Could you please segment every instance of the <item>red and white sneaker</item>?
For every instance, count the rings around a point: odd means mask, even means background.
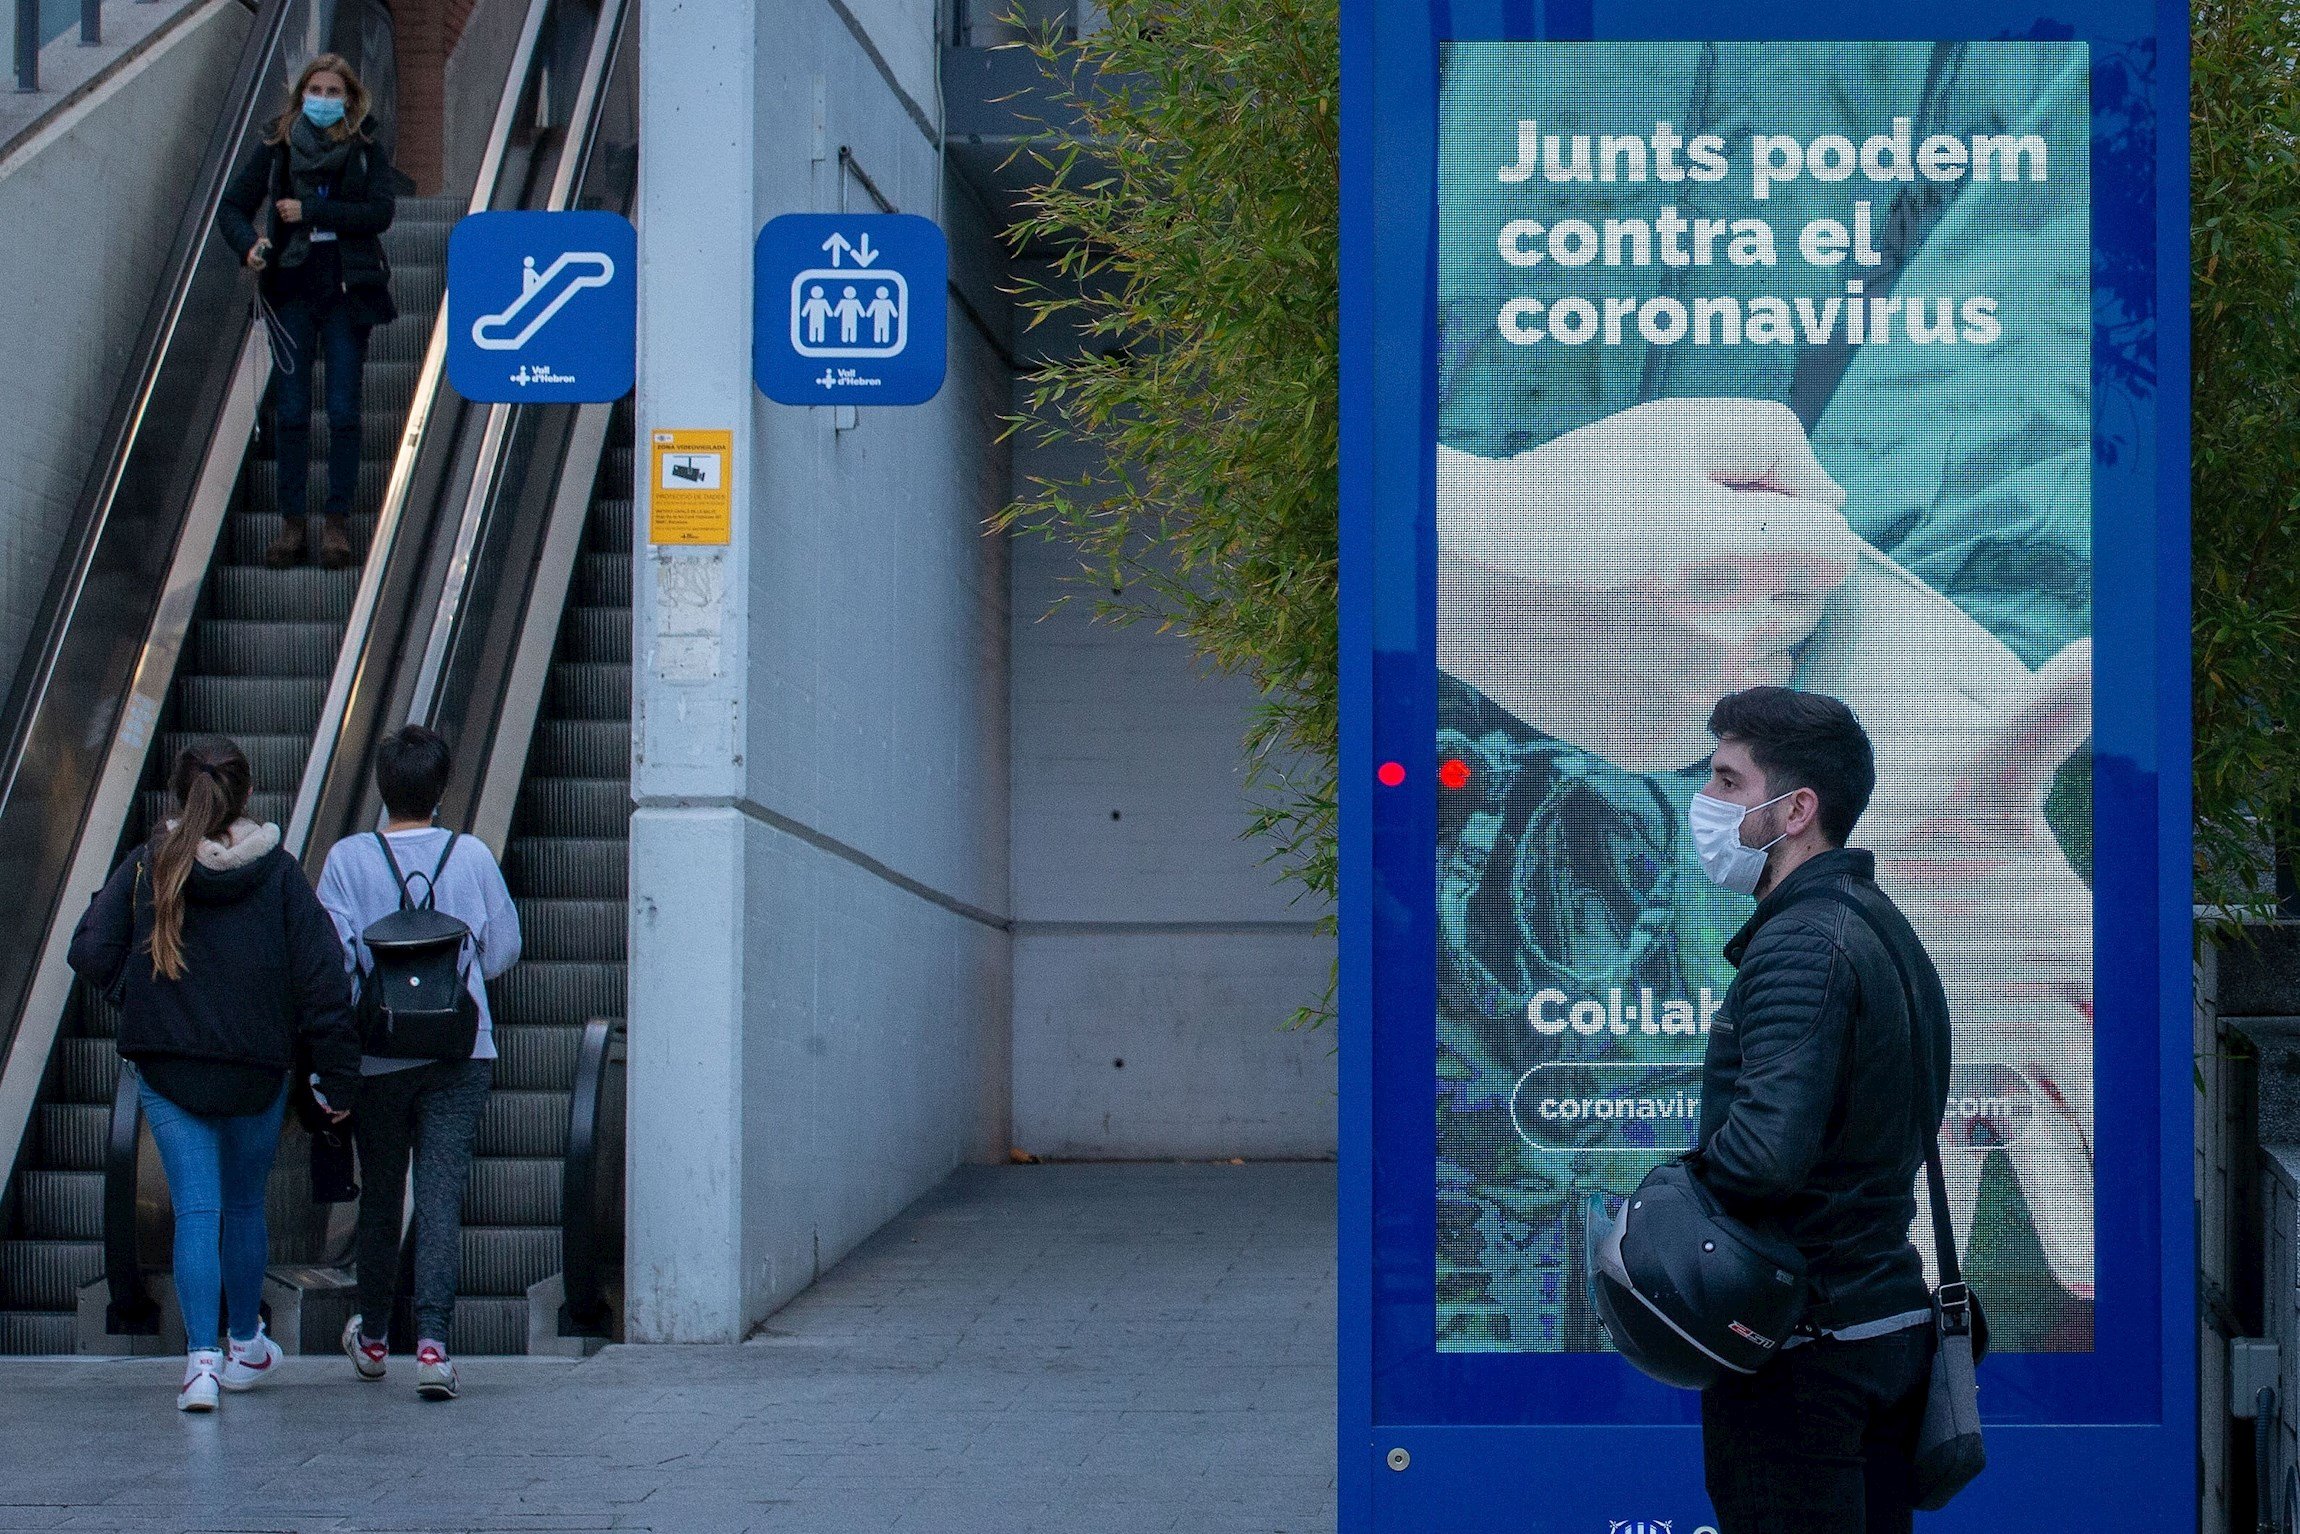
[[[364,1381],[379,1381],[385,1377],[387,1366],[387,1348],[385,1342],[364,1338],[361,1333],[362,1316],[355,1314],[348,1320],[341,1337],[341,1348],[353,1363],[358,1377]]]
[[[417,1393],[421,1399],[439,1401],[455,1399],[459,1391],[455,1366],[438,1344],[426,1341],[419,1345],[417,1356],[418,1370]]]
[[[184,1378],[177,1404],[179,1411],[198,1413],[213,1412],[219,1400],[220,1372],[224,1365],[224,1357],[221,1351],[213,1349],[193,1350],[188,1355]]]
[[[253,1341],[243,1344],[234,1339],[229,1341],[228,1358],[219,1374],[223,1390],[240,1392],[253,1389],[276,1372],[276,1367],[284,1355],[260,1321],[258,1332]]]

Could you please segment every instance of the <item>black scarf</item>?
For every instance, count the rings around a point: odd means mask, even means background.
[[[292,117],[284,143],[288,195],[309,203],[319,188],[335,181],[361,139],[356,132],[338,139],[313,124],[299,109]],[[281,226],[287,231],[277,263],[282,268],[300,266],[309,255],[311,227],[308,216],[302,222]]]

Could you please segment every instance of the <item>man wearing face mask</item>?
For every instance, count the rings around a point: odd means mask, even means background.
[[[1707,783],[1688,811],[1693,842],[1710,879],[1759,902],[1724,952],[1737,971],[1708,1039],[1694,1174],[1737,1217],[1776,1224],[1808,1261],[1812,1299],[1802,1334],[1753,1377],[1732,1376],[1703,1394],[1705,1474],[1722,1534],[1880,1534],[1911,1529],[1911,1461],[1923,1413],[1934,1338],[1926,1276],[1910,1234],[1926,1129],[1939,1124],[1947,1094],[1951,1030],[1937,975],[1922,943],[1874,881],[1873,855],[1844,845],[1876,785],[1871,743],[1852,711],[1834,697],[1760,686],[1725,696],[1707,722],[1717,742]]]

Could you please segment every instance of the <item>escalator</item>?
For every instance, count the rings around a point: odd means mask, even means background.
[[[160,732],[121,838],[123,850],[152,836],[168,812],[165,777],[179,750],[201,735],[228,734],[247,752],[256,786],[247,813],[259,822],[288,823],[362,571],[265,567],[261,555],[284,521],[276,498],[277,464],[258,445],[246,457],[160,721]],[[108,1122],[119,1077],[113,1011],[84,984],[75,986],[18,1178],[0,1258],[0,1353],[73,1352],[77,1291],[104,1274],[104,1180]],[[365,381],[360,475],[351,518],[355,551],[364,560],[412,398],[423,351],[444,296],[447,235],[461,208],[455,198],[403,199],[385,241],[401,316],[372,333]],[[330,423],[315,411],[311,511],[324,491]]]
[[[499,986],[504,1052],[469,1202],[466,1299],[455,1329],[464,1352],[524,1350],[527,1287],[558,1271],[569,1134],[596,1135],[601,1088],[568,1097],[594,1056],[585,1022],[622,1009],[621,863],[628,729],[598,709],[628,706],[629,448],[604,452],[607,407],[489,407],[460,402],[444,386],[443,262],[449,228],[466,209],[627,205],[635,170],[636,116],[621,0],[529,0],[472,199],[403,199],[387,240],[402,318],[371,337],[353,570],[266,569],[260,557],[280,523],[275,474],[254,429],[269,363],[230,256],[208,237],[215,199],[310,34],[308,0],[264,0],[188,209],[171,264],[29,657],[0,720],[0,918],[0,1169],[13,1168],[0,1204],[0,1352],[67,1352],[161,1330],[146,1270],[166,1262],[166,1198],[104,1005],[70,981],[61,947],[94,885],[165,811],[165,768],[189,736],[224,732],[247,749],[258,791],[249,813],[279,825],[315,874],[333,840],[376,824],[367,770],[375,739],[407,718],[439,722],[478,762],[449,818],[496,820],[489,842],[502,846],[517,803],[512,869],[533,956]],[[311,1205],[301,1185],[305,1140],[290,1129],[271,1188],[274,1265],[341,1261],[346,1221]],[[548,626],[569,658],[520,702],[519,678],[488,660],[499,639]],[[576,556],[561,585],[536,576],[566,544],[622,537]],[[614,84],[625,126],[602,146],[593,121]],[[515,796],[532,735],[535,772],[570,785]],[[561,800],[619,807],[587,821],[550,812]],[[100,1292],[110,1300],[95,1337],[84,1307]],[[564,913],[611,902],[614,923]],[[585,679],[620,660],[622,686]],[[614,1244],[585,1227],[584,1257]],[[617,731],[617,750],[601,754],[598,724]]]
[[[527,1351],[529,1289],[561,1271],[566,1141],[587,1020],[621,1018],[625,1012],[630,741],[632,454],[628,406],[617,406],[588,507],[511,827],[504,870],[520,914],[524,954],[490,993],[500,1057],[465,1209],[463,1277],[451,1346],[468,1353]]]

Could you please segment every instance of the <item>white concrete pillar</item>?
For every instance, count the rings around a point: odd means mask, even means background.
[[[737,805],[745,792],[745,701],[751,509],[758,487],[749,351],[759,9],[748,0],[652,0],[640,8],[639,361],[636,406],[636,478],[631,879],[627,1330],[636,1342],[737,1342],[745,1333],[744,1153],[745,833]],[[669,429],[732,432],[733,534],[724,547],[657,547],[648,542],[652,434]]]

